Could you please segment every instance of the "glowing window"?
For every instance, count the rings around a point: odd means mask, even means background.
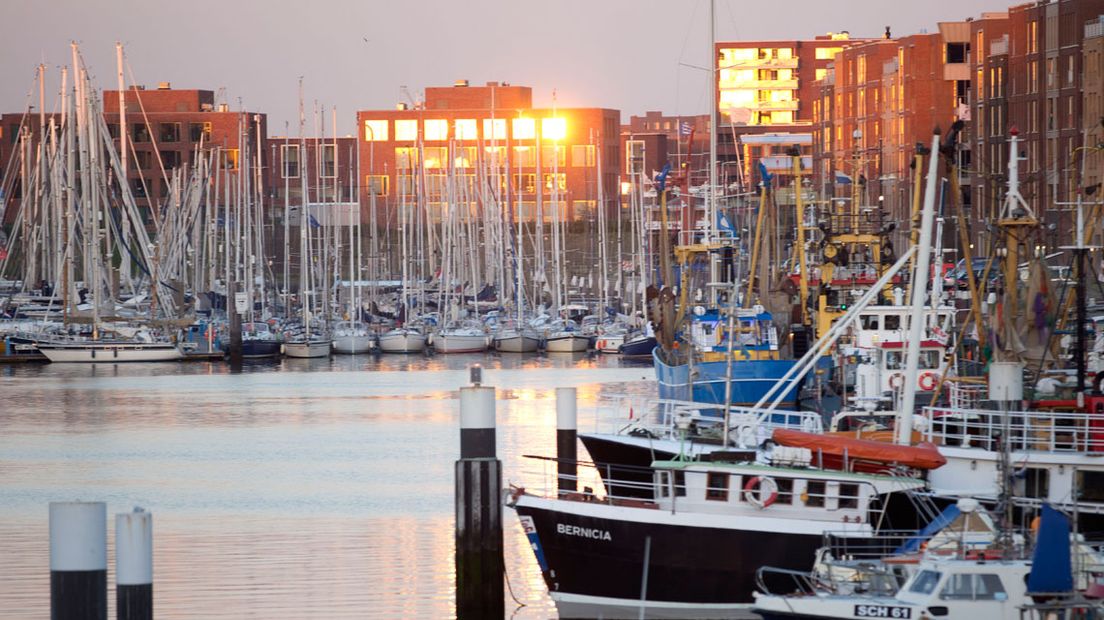
[[[542,167],[550,168],[554,166],[561,167],[566,167],[566,147],[558,145],[543,145],[541,152]]]
[[[458,168],[469,168],[473,166],[476,160],[477,150],[475,146],[466,146],[462,147],[458,147],[453,151],[454,165]]]
[[[478,140],[477,124],[475,119],[457,119],[455,122],[455,138],[458,140]]]
[[[395,149],[395,164],[397,168],[406,169],[416,167],[419,160],[417,148],[403,147],[399,147]]]
[[[512,120],[512,128],[513,138],[518,140],[527,139],[535,139],[536,135],[535,120],[531,118],[517,118]]]
[[[505,163],[507,155],[506,151],[506,147],[496,146],[492,147],[485,147],[485,151],[487,160],[491,165],[501,165]]]
[[[827,69],[817,68],[815,71],[815,80],[822,80],[826,77]]]
[[[818,47],[815,51],[815,58],[818,60],[832,60],[838,52],[842,51],[842,47]]]
[[[418,124],[416,120],[395,120],[395,141],[416,141],[418,138]]]
[[[384,196],[389,195],[389,175],[366,175],[365,180],[365,188],[371,195]]]
[[[534,147],[523,146],[514,147],[514,163],[516,166],[529,167],[535,166],[536,150]]]
[[[566,136],[566,119],[558,117],[544,118],[541,121],[541,130],[542,138],[548,140],[563,140]]]
[[[483,119],[483,128],[484,140],[504,140],[507,138],[506,125],[506,119]]]
[[[365,132],[365,141],[388,141],[388,120],[364,120]]]
[[[565,173],[547,173],[543,174],[544,190],[545,193],[566,191],[567,187]]]
[[[424,122],[424,139],[428,141],[443,141],[448,139],[448,121],[443,119],[431,119]]]
[[[437,169],[447,167],[448,155],[448,147],[424,147],[423,152],[423,156],[424,168],[429,169]]]

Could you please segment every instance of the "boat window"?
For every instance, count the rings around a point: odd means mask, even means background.
[[[724,501],[728,501],[729,475],[727,472],[707,472],[707,486],[705,496],[707,500]]]
[[[686,495],[685,475],[685,471],[674,471],[675,496],[682,497]]]
[[[840,483],[838,506],[842,509],[851,509],[858,508],[859,490],[859,485],[854,483]]]
[[[862,329],[867,330],[875,330],[879,329],[879,319],[878,315],[860,315]]]
[[[902,356],[900,352],[892,351],[887,353],[885,358],[886,362],[886,368],[890,370],[896,370],[902,368]]]
[[[900,329],[900,315],[885,315],[883,323],[883,328],[887,330],[896,330]]]
[[[941,577],[941,573],[930,570],[922,570],[915,578],[909,589],[909,592],[920,594],[929,594],[933,592]]]
[[[658,472],[659,497],[666,497],[670,496],[670,472]]]
[[[1033,468],[1029,467],[1026,470],[1023,480],[1024,488],[1023,492],[1016,494],[1022,497],[1044,499],[1049,498],[1049,471],[1044,468]]]
[[[788,505],[792,504],[793,490],[793,479],[787,478],[774,478],[778,489],[775,504]]]
[[[811,480],[806,482],[806,488],[804,500],[807,507],[825,507],[826,484],[825,481],[817,481]]]
[[[1104,471],[1100,471],[1078,470],[1076,484],[1077,491],[1081,500],[1095,502],[1104,502]]]
[[[955,574],[950,577],[940,594],[940,599],[951,600],[994,600],[999,599],[1003,600],[1006,595],[998,574]]]
[[[931,350],[923,350],[919,360],[919,368],[924,369],[939,369],[941,365],[940,362],[941,360],[939,351]]]

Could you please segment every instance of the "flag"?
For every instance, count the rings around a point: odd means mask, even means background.
[[[733,226],[729,220],[723,212],[718,212],[718,228],[729,233],[734,236],[737,234]]]
[[[662,192],[665,190],[666,180],[671,168],[669,161],[664,166],[661,172],[655,176],[655,180],[657,187],[657,191]]]
[[[6,248],[2,247],[0,247],[0,260],[6,260],[8,257],[8,252]]]
[[[679,135],[690,135],[693,129],[692,124],[688,121],[682,120],[679,124]]]
[[[764,186],[769,186],[772,180],[773,180],[773,176],[768,172],[765,164],[761,159],[758,163],[761,181]]]
[[[837,170],[835,173],[835,184],[851,184],[852,182],[851,177],[842,172]]]
[[[321,224],[318,221],[313,215],[308,214],[308,219],[309,223],[312,228],[320,228]]]

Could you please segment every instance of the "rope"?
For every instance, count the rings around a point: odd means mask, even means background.
[[[504,563],[503,569],[503,573],[506,581],[508,591],[510,595],[514,602],[518,605],[518,610],[528,605],[519,600],[513,592],[511,583],[509,577],[507,568]]]

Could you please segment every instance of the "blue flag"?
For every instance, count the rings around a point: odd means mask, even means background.
[[[766,166],[761,159],[758,163],[758,165],[762,184],[768,187],[773,179],[773,175],[768,172]]]
[[[320,228],[321,224],[318,221],[313,215],[308,214],[308,219],[309,223],[312,228]]]
[[[835,175],[835,184],[851,184],[852,182],[851,177],[841,171],[836,170]]]
[[[662,192],[665,190],[666,180],[671,168],[669,161],[664,166],[662,170],[655,178],[657,189],[657,191]]]

